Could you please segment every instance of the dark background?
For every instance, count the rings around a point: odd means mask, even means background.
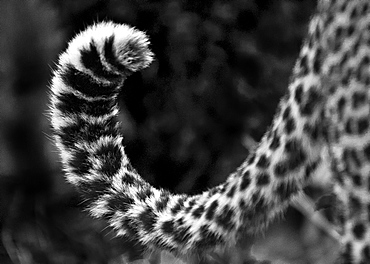
[[[102,222],[94,220],[87,216],[74,189],[64,181],[58,155],[51,139],[48,118],[48,81],[58,55],[75,34],[94,22],[105,20],[126,23],[148,32],[156,58],[151,67],[129,78],[121,95],[121,118],[127,153],[136,169],[151,183],[176,192],[197,193],[221,182],[240,164],[261,137],[271,121],[279,99],[286,91],[290,73],[298,53],[316,2],[311,0],[291,1],[254,0],[212,1],[179,1],[77,0],[50,1],[2,0],[0,4],[0,217],[2,240],[0,247],[0,263],[119,263],[123,255],[135,258],[139,255],[137,247],[115,238]],[[271,259],[281,259],[291,263],[319,263],[314,258],[325,254],[312,245],[314,240],[306,241],[307,234],[320,238],[297,212],[290,211],[284,224],[271,228],[267,236],[256,244],[256,252]]]

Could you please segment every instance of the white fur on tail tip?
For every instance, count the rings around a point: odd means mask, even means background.
[[[118,24],[111,22],[100,22],[89,27],[85,30],[79,33],[75,38],[71,40],[67,49],[61,56],[59,60],[59,65],[73,64],[78,69],[83,68],[80,61],[81,51],[83,49],[89,49],[90,43],[94,43],[98,50],[99,54],[103,54],[103,48],[106,40],[113,36],[114,38],[113,49],[117,58],[121,64],[126,66],[132,72],[138,71],[149,66],[153,59],[154,54],[150,51],[149,47],[150,43],[146,34],[143,32],[127,25],[123,24]]]

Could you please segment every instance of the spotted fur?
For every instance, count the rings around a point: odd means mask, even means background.
[[[101,23],[89,28],[75,37],[61,56],[51,84],[51,120],[56,144],[60,151],[67,180],[78,188],[86,202],[93,217],[104,218],[118,235],[137,240],[149,249],[163,249],[182,254],[202,252],[217,246],[233,245],[244,233],[254,233],[264,228],[269,222],[282,213],[292,199],[300,193],[319,166],[325,166],[332,171],[333,189],[343,210],[337,212],[341,229],[340,238],[341,252],[340,263],[370,263],[370,123],[369,85],[370,81],[370,3],[366,0],[320,0],[316,12],[310,21],[308,36],[305,40],[293,71],[287,94],[281,101],[271,126],[256,148],[225,182],[198,195],[181,195],[155,188],[143,180],[132,167],[125,153],[117,119],[118,109],[116,99],[125,79],[132,73],[148,67],[153,57],[148,47],[149,42],[144,33],[124,25]],[[322,157],[325,150],[330,153],[329,162]]]

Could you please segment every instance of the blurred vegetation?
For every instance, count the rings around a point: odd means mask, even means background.
[[[141,248],[133,243],[115,238],[102,222],[90,218],[86,213],[74,189],[64,182],[58,156],[51,140],[47,114],[47,85],[58,54],[66,47],[66,43],[73,35],[94,22],[105,20],[127,23],[147,32],[150,37],[156,60],[150,68],[129,78],[121,95],[121,117],[129,157],[142,176],[154,185],[164,187],[176,192],[196,193],[221,182],[238,166],[262,135],[271,120],[279,99],[286,91],[290,73],[305,34],[308,21],[317,2],[310,0],[293,1],[251,0],[214,1],[165,0],[148,1],[138,0],[63,0],[2,0],[0,5],[0,220],[2,239],[0,246],[0,263],[121,263],[127,260],[141,259]],[[278,263],[331,263],[325,256],[328,247],[321,233],[311,226],[296,211],[289,211],[284,224],[273,225],[265,239],[256,241],[255,252],[265,258],[283,261]],[[222,257],[212,258],[203,263],[228,263],[228,254]],[[163,257],[169,264],[175,261],[173,257]],[[319,257],[325,262],[318,262]]]

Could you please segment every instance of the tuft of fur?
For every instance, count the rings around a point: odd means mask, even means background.
[[[60,56],[59,63],[61,65],[68,63],[72,63],[79,66],[78,58],[79,59],[81,50],[90,48],[91,43],[95,43],[98,48],[99,55],[103,53],[104,41],[114,36],[114,43],[112,44],[114,48],[114,54],[119,62],[129,70],[133,72],[139,71],[149,66],[153,60],[154,55],[149,48],[150,43],[146,34],[143,32],[124,24],[117,24],[109,21],[97,23],[91,26],[74,37],[69,43],[67,50]],[[119,72],[119,69],[112,68],[109,70]]]

